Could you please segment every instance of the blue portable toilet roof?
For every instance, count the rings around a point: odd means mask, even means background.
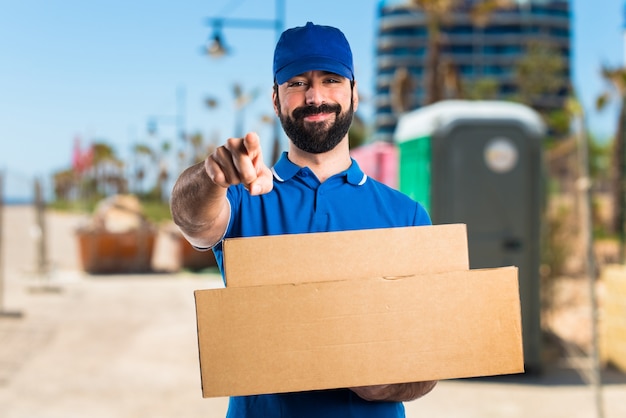
[[[502,101],[444,100],[407,113],[401,116],[398,121],[394,135],[394,142],[400,143],[431,135],[436,131],[444,128],[450,124],[464,120],[490,120],[494,121],[503,120],[515,120],[522,124],[530,131],[541,137],[545,131],[545,125],[540,115],[534,109],[522,104]]]

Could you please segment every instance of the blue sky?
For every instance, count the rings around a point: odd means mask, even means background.
[[[273,30],[224,27],[223,36],[232,54],[217,61],[199,52],[212,34],[212,28],[206,24],[206,18],[219,15],[230,18],[271,20],[275,18],[273,0],[215,0],[211,1],[121,0],[0,0],[0,169],[5,172],[5,196],[14,197],[30,196],[34,177],[42,177],[47,184],[52,173],[70,166],[74,139],[79,136],[84,146],[94,140],[110,143],[121,158],[128,159],[133,143],[146,143],[157,147],[162,141],[175,138],[174,116],[182,114],[188,133],[200,132],[206,137],[222,140],[236,133],[232,87],[238,81],[246,92],[259,91],[259,96],[245,111],[246,129],[258,131],[263,139],[271,138],[271,127],[260,119],[272,113],[270,102],[272,53],[276,35]],[[594,100],[606,87],[599,75],[601,65],[619,66],[623,63],[622,0],[572,0],[573,21],[573,79],[579,95],[588,112],[588,121],[593,134],[608,138],[615,129],[616,107],[600,113],[594,110]],[[372,97],[374,66],[374,37],[377,0],[344,1],[330,0],[305,1],[286,0],[285,27],[301,25],[308,21],[336,26],[342,29],[352,45],[362,100],[361,113],[366,119],[373,113],[368,101]],[[149,136],[146,129],[149,118],[159,117],[157,136]],[[204,104],[207,97],[217,98],[219,106],[211,111]],[[177,97],[184,97],[182,108],[177,105]]]

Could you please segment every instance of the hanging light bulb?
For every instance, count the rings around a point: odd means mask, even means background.
[[[218,58],[229,53],[227,48],[222,41],[221,30],[220,26],[216,26],[214,29],[213,35],[210,41],[207,43],[206,50],[206,54],[214,58]]]

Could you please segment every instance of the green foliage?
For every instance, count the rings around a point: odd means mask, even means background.
[[[563,88],[563,74],[566,70],[566,64],[556,47],[546,43],[537,41],[528,44],[526,54],[517,62],[516,69],[516,79],[519,95],[521,101],[532,106],[538,99],[547,94],[556,94],[559,90]]]
[[[355,113],[353,121],[349,131],[349,145],[350,149],[356,148],[362,145],[366,142],[367,136],[367,129],[366,125],[362,119]]]
[[[612,141],[602,141],[592,136],[589,136],[589,172],[594,184],[605,183],[609,179],[611,167],[612,150],[613,146]]]
[[[170,211],[169,204],[160,200],[143,200],[141,201],[145,216],[147,220],[153,223],[158,224],[171,220],[171,215]]]
[[[516,63],[515,74],[517,89],[515,100],[534,108],[541,113],[548,128],[550,135],[561,139],[570,132],[571,115],[567,110],[563,109],[544,111],[541,105],[541,100],[547,96],[556,96],[562,90],[569,87],[563,84],[563,75],[567,70],[566,62],[559,52],[558,48],[548,43],[537,41],[527,44],[526,54]]]
[[[545,277],[556,277],[560,275],[564,272],[566,262],[571,250],[572,238],[568,226],[571,221],[571,210],[565,206],[559,206],[551,213],[547,213],[544,217],[544,221],[545,227],[542,236],[542,246],[541,259],[542,269]]]
[[[499,81],[493,78],[486,77],[478,79],[474,82],[465,84],[463,94],[466,99],[473,100],[495,100],[499,98]]]
[[[140,199],[145,218],[151,223],[158,224],[172,220],[169,205],[169,203],[151,198],[144,197]],[[89,215],[93,213],[100,200],[91,199],[89,200],[57,200],[48,203],[47,208],[52,210]]]
[[[546,124],[547,124],[552,135],[558,138],[562,138],[566,136],[570,131],[571,118],[570,113],[563,109],[558,109],[549,112],[545,112],[544,117]]]
[[[46,205],[49,209],[57,211],[74,213],[81,214],[88,214],[92,213],[95,207],[96,203],[95,201],[79,200],[56,199],[50,202]]]

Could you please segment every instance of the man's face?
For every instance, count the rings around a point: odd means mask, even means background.
[[[355,109],[356,96],[349,80],[335,74],[319,71],[312,71],[295,77],[280,85],[274,94],[275,110],[287,135],[296,147],[306,152],[316,154],[328,152],[336,147],[346,136],[350,127]]]

